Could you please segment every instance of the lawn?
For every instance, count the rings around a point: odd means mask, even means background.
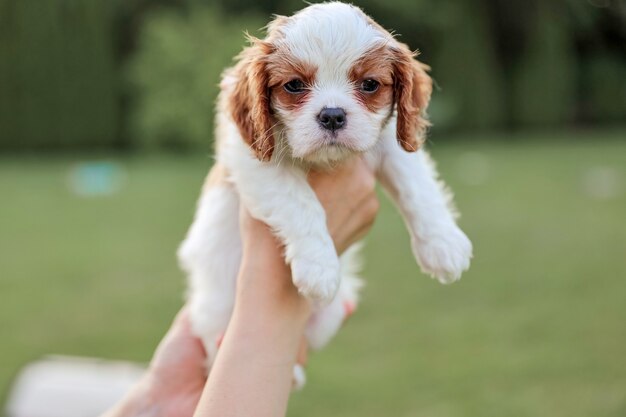
[[[624,417],[626,411],[626,131],[548,135],[517,135],[506,142],[471,137],[450,141],[436,136],[429,147],[443,176],[455,191],[457,204],[463,214],[461,224],[475,244],[475,262],[460,283],[443,287],[420,273],[411,256],[403,223],[386,199],[366,246],[366,286],[361,307],[330,347],[311,358],[307,390],[293,396],[289,416],[493,417]],[[185,282],[173,255],[191,220],[198,191],[211,161],[207,155],[93,156],[58,156],[0,157],[0,395],[7,392],[12,376],[27,362],[50,353],[146,361],[180,305]],[[126,172],[120,190],[109,196],[79,197],[68,186],[68,179],[77,162],[110,160]]]

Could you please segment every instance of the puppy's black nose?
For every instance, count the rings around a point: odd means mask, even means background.
[[[326,129],[333,131],[338,130],[345,126],[346,122],[346,114],[344,110],[340,108],[325,108],[318,114],[318,120],[321,126]]]

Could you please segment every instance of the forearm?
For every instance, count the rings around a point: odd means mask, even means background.
[[[291,282],[289,270],[283,263],[271,265],[261,260],[250,263],[243,263],[239,283],[265,279],[266,274],[273,274],[273,280],[286,283],[281,286],[274,286],[271,290],[274,294],[270,297],[253,294],[259,289],[254,285],[239,285],[238,302],[206,385],[195,416],[248,417],[284,417],[291,388],[294,364],[309,313],[308,303],[298,295]]]

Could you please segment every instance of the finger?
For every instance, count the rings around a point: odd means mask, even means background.
[[[153,356],[152,363],[158,365],[171,362],[173,360],[189,360],[201,363],[207,355],[200,339],[193,334],[188,307],[184,306],[179,312],[173,322],[170,328],[159,344]]]
[[[298,352],[296,358],[296,363],[302,366],[302,367],[306,367],[306,366],[308,362],[308,344],[305,338],[303,337],[300,344]]]
[[[355,233],[354,232],[346,242],[344,246],[340,247],[337,248],[338,254],[340,255],[351,246],[359,241],[364,238],[369,230],[370,226],[363,226],[360,230]]]
[[[188,307],[185,305],[179,311],[172,322],[170,327],[162,340],[161,345],[165,344],[169,344],[171,340],[176,340],[191,335],[191,325],[190,323]]]
[[[364,195],[356,202],[349,207],[345,208],[347,209],[345,220],[342,224],[341,227],[349,231],[360,229],[362,225],[371,226],[378,213],[380,203],[374,190]]]
[[[336,248],[339,254],[343,253],[349,246],[363,238],[373,225],[379,208],[379,203],[376,197],[370,197],[357,208],[353,210],[353,215],[349,217],[344,223],[340,225],[340,228],[334,231],[333,238],[337,241]]]

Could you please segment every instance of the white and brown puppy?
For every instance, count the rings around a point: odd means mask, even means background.
[[[190,277],[190,303],[193,328],[205,343],[210,362],[215,357],[219,337],[225,330],[233,308],[236,277],[242,254],[238,223],[239,204],[243,204],[254,217],[268,224],[284,244],[286,260],[291,268],[293,282],[303,295],[315,301],[318,308],[307,332],[308,343],[315,349],[324,346],[335,333],[345,317],[347,305],[355,305],[359,286],[355,260],[356,250],[350,250],[339,259],[327,230],[324,210],[307,182],[307,170],[312,167],[324,169],[356,154],[363,155],[400,210],[410,232],[413,251],[423,271],[446,283],[457,280],[468,267],[472,253],[472,244],[457,225],[448,194],[427,154],[420,149],[428,123],[424,115],[433,89],[427,66],[414,59],[415,54],[356,7],[338,2],[312,5],[290,17],[279,16],[269,24],[266,39],[253,39],[240,55],[235,66],[224,73],[218,106],[216,140],[216,163],[209,175],[200,199],[195,219],[179,251],[180,262]]]

